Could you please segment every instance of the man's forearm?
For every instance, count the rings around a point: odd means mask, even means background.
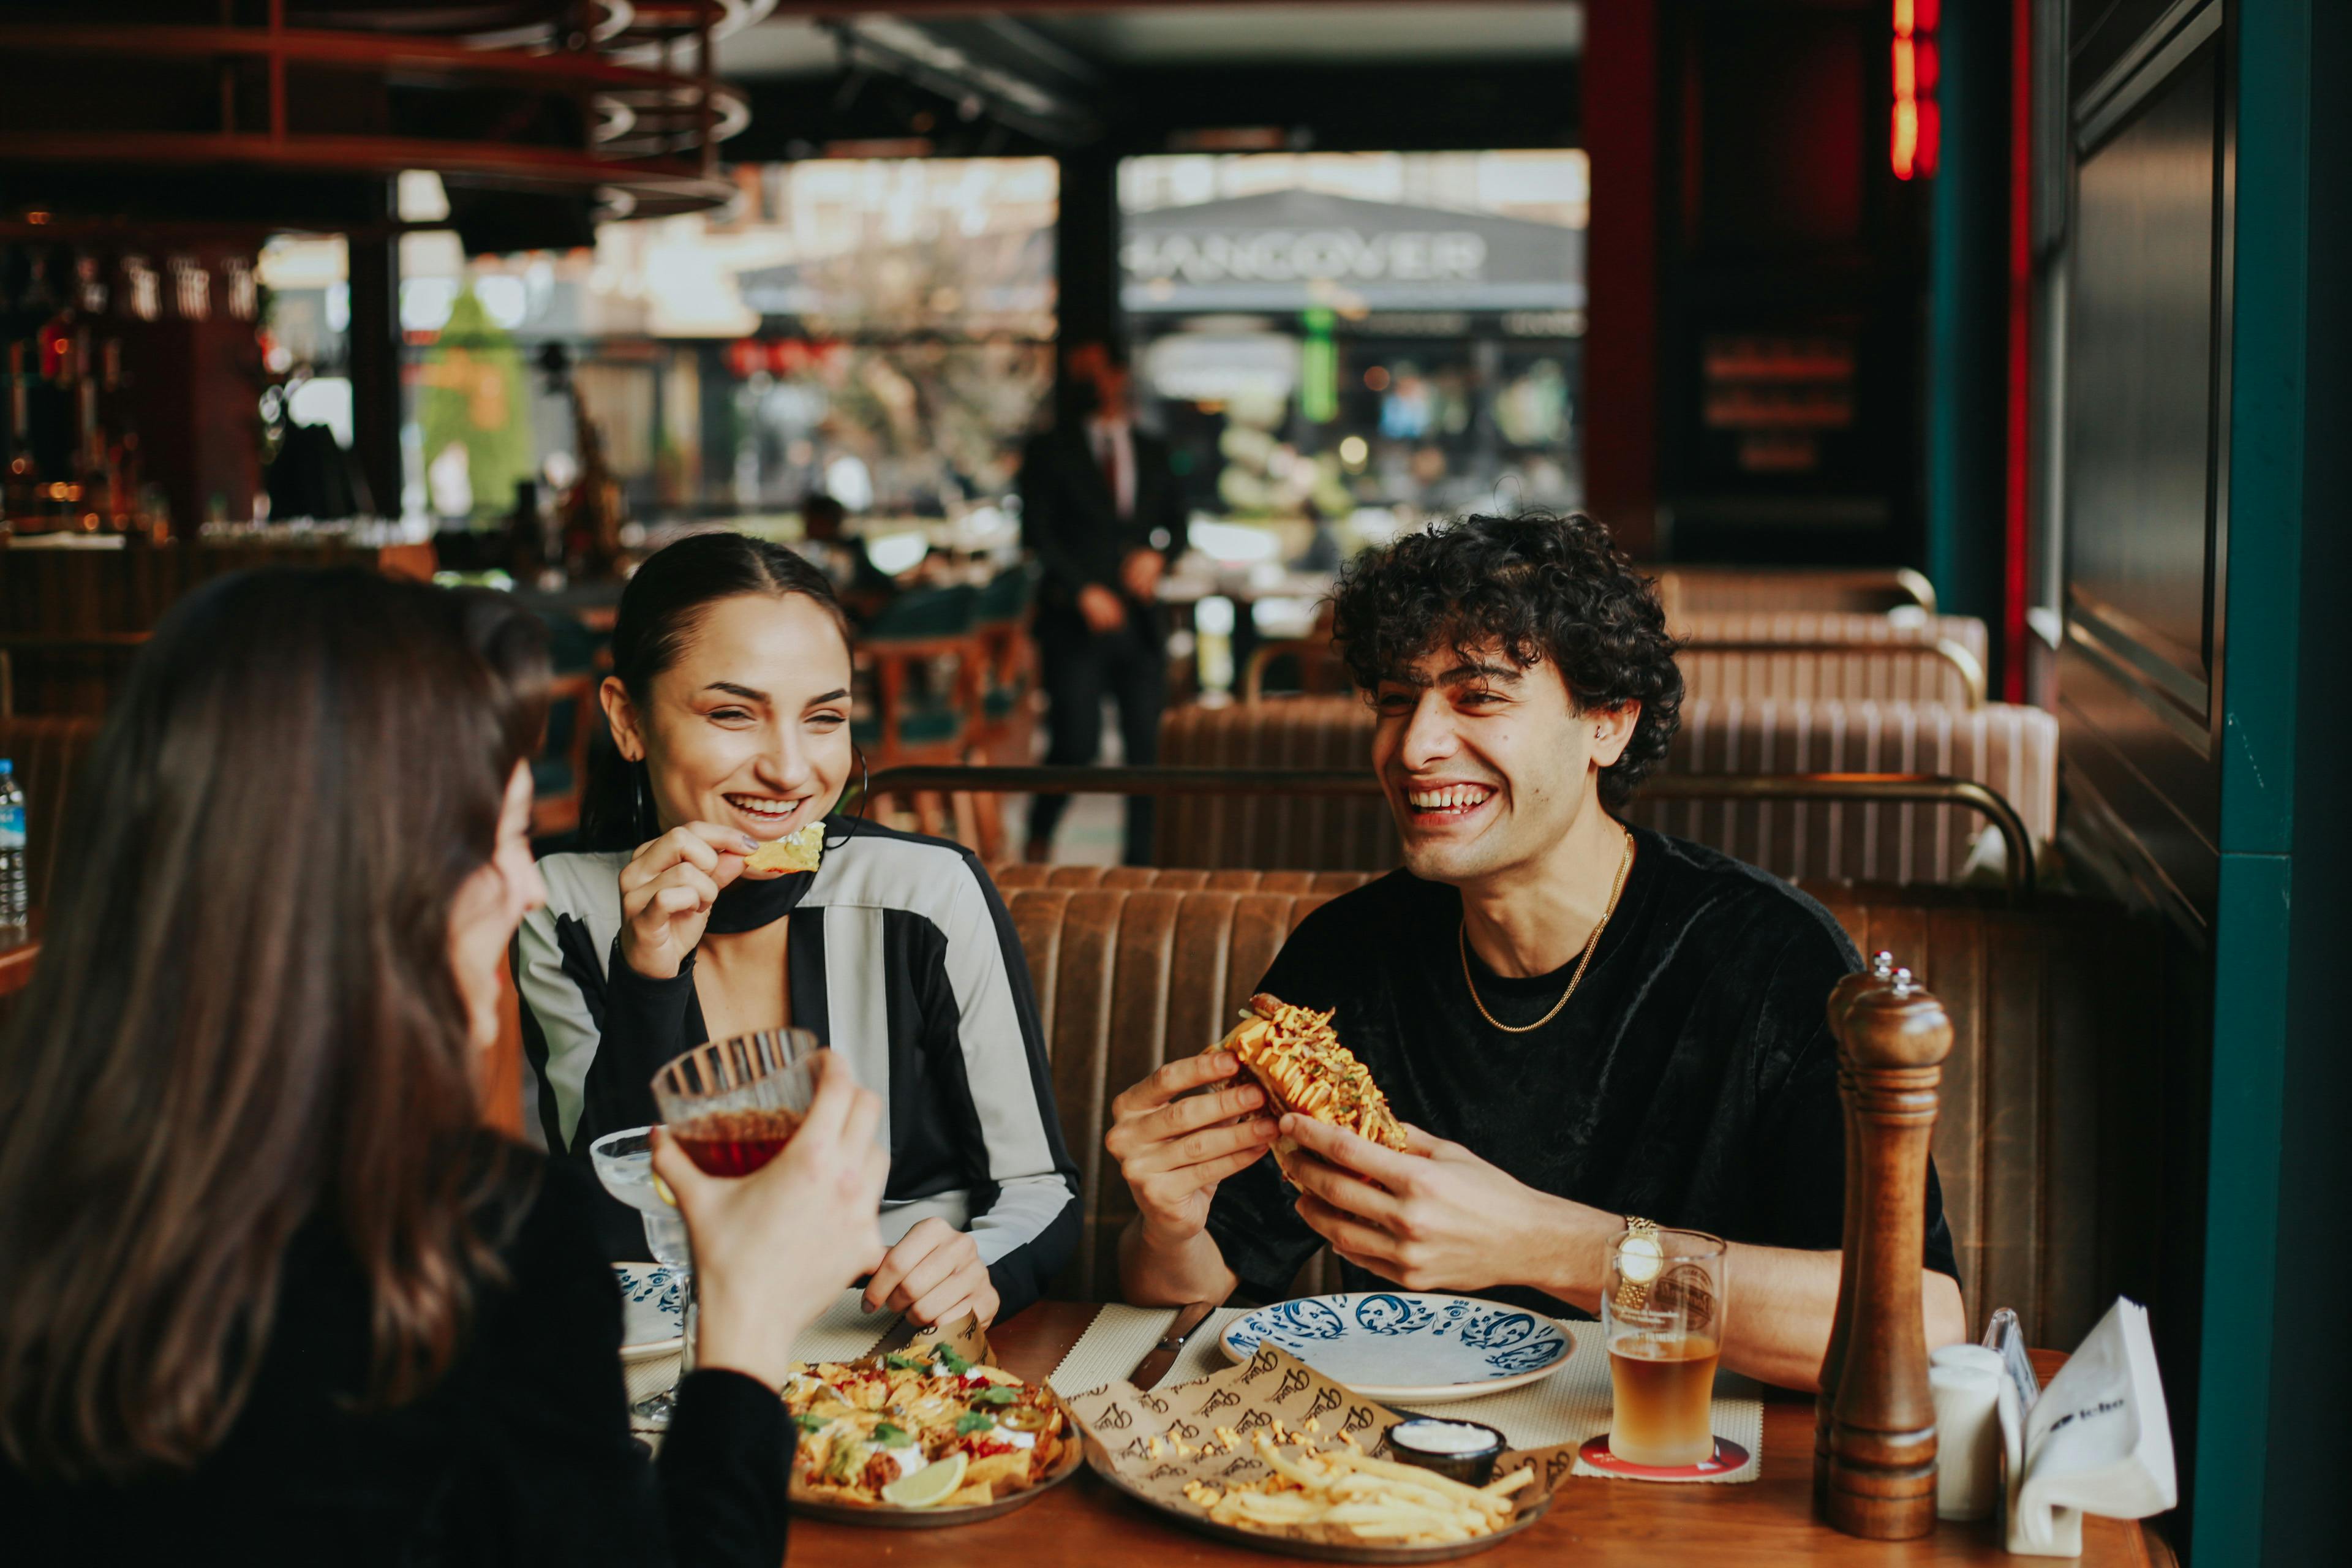
[[[1237,1286],[1238,1278],[1224,1261],[1216,1241],[1203,1229],[1178,1241],[1150,1236],[1139,1217],[1129,1220],[1118,1241],[1121,1295],[1129,1304],[1140,1306],[1181,1305],[1202,1300],[1224,1301]]]
[[[1842,1255],[1834,1251],[1806,1251],[1733,1243],[1727,1252],[1727,1331],[1722,1351],[1724,1367],[1779,1386],[1807,1391],[1816,1388],[1836,1306]],[[1519,1253],[1539,1260],[1537,1276],[1522,1281],[1598,1315],[1609,1243],[1622,1223],[1580,1205],[1553,1198],[1549,1245]],[[1923,1324],[1930,1348],[1965,1338],[1966,1325],[1957,1287],[1948,1276],[1923,1270]]]

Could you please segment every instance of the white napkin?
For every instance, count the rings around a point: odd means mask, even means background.
[[[2004,1378],[2000,1408],[2007,1477],[2007,1548],[2012,1554],[2080,1556],[2082,1513],[2118,1519],[2141,1519],[2170,1509],[2177,1504],[2177,1476],[2167,1408],[2145,1308],[2121,1297],[2027,1412],[2010,1381]]]

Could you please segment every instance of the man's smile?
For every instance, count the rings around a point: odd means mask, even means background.
[[[1422,784],[1408,784],[1402,791],[1410,817],[1414,823],[1433,826],[1460,822],[1476,814],[1500,792],[1493,785],[1466,782],[1432,782]]]

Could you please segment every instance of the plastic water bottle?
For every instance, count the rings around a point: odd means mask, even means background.
[[[14,776],[13,763],[0,757],[0,943],[21,939],[26,935],[30,916],[25,797]]]

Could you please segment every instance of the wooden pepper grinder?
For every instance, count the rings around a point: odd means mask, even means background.
[[[1927,1169],[1942,1063],[1950,1049],[1952,1027],[1944,1007],[1901,968],[1885,989],[1862,989],[1846,1013],[1847,1054],[1851,1062],[1850,1102],[1858,1148],[1857,1185],[1848,1190],[1849,1211],[1860,1210],[1844,1266],[1853,1283],[1853,1308],[1832,1410],[1825,1506],[1828,1522],[1843,1532],[1868,1539],[1900,1540],[1924,1536],[1935,1529],[1937,1436],[1921,1311]]]
[[[1862,1206],[1853,1197],[1860,1192],[1861,1139],[1856,1121],[1847,1037],[1848,1013],[1864,993],[1891,988],[1895,967],[1892,952],[1882,950],[1874,954],[1869,970],[1844,976],[1833,989],[1827,1005],[1827,1024],[1836,1047],[1838,1088],[1844,1112],[1844,1223],[1840,1284],[1832,1332],[1820,1374],[1814,1440],[1813,1499],[1816,1514],[1825,1515],[1830,1458],[1830,1436],[1834,1403],[1851,1328],[1857,1275],[1858,1247]]]

